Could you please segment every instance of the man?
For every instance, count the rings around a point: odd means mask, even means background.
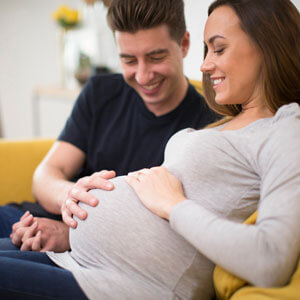
[[[216,120],[216,115],[210,111],[204,100],[188,82],[183,72],[183,58],[187,55],[190,43],[190,38],[185,26],[183,0],[166,0],[159,2],[160,8],[151,1],[141,0],[113,0],[108,12],[108,22],[115,35],[123,72],[123,76],[117,74],[94,77],[87,83],[77,101],[63,131],[45,158],[35,172],[33,180],[33,192],[40,205],[55,216],[61,213],[65,223],[75,228],[77,224],[72,215],[84,220],[88,215],[78,206],[78,202],[84,202],[92,206],[97,206],[97,199],[87,192],[92,188],[113,189],[112,184],[106,180],[118,175],[123,175],[138,169],[160,165],[163,160],[163,152],[168,139],[177,131],[187,127],[200,128]],[[19,215],[23,213],[19,208],[9,208],[17,211],[11,236],[12,242],[23,250],[43,251],[48,250],[62,251],[69,246],[59,238],[68,234],[68,228],[64,223],[46,218],[35,218],[27,212],[18,223]],[[124,15],[127,1],[135,1],[134,8]],[[5,214],[1,211],[0,218],[5,218]],[[99,171],[104,169],[113,171]],[[3,207],[3,212],[8,207]]]

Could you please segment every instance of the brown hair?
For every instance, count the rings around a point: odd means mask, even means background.
[[[186,27],[184,15],[184,5],[183,0],[112,0],[107,15],[107,21],[113,32],[117,31],[134,33],[142,29],[150,29],[164,24],[167,25],[169,32],[171,38],[179,43],[180,43],[183,36],[186,30]]]
[[[293,102],[300,104],[300,15],[296,7],[288,0],[216,0],[210,6],[208,10],[208,16],[218,7],[226,5],[232,8],[240,19],[240,25],[243,31],[250,37],[261,53],[262,57],[262,68],[263,92],[266,105],[272,112],[276,112],[280,106]],[[203,87],[207,102],[214,110],[223,115],[234,116],[238,114],[241,110],[241,105],[219,105],[214,101],[215,93],[213,90],[209,75],[204,73],[203,76]],[[205,46],[204,57],[207,55],[207,49]]]

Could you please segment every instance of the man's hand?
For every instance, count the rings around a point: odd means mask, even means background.
[[[13,230],[10,236],[13,243],[17,246],[23,251],[35,251],[42,252],[46,251],[63,252],[70,248],[69,241],[69,228],[62,222],[45,218],[38,218],[34,217],[28,212],[26,212],[19,221],[13,225]]]
[[[82,202],[94,207],[98,205],[98,199],[88,192],[90,190],[96,188],[106,190],[112,190],[114,186],[109,180],[116,176],[115,171],[110,171],[102,170],[104,171],[94,173],[90,176],[84,177],[78,180],[74,186],[69,190],[68,196],[63,203],[61,209],[63,221],[69,226],[75,228],[77,227],[77,223],[72,216],[74,215],[80,219],[84,220],[87,216],[87,212],[80,208],[78,205],[79,202]]]
[[[19,219],[21,220],[12,225],[12,232],[10,235],[12,242],[15,246],[20,247],[22,244],[22,240],[26,232],[27,232],[27,236],[29,234],[28,231],[29,228],[33,228],[37,225],[33,225],[34,221],[34,217],[28,212],[30,211],[26,211],[22,217]]]

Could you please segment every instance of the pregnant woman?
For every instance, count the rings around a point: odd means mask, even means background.
[[[198,131],[187,129],[175,134],[170,140],[166,148],[163,166],[141,171],[113,179],[114,191],[91,190],[100,202],[95,209],[81,204],[88,213],[87,221],[78,221],[78,227],[70,231],[71,251],[60,253],[38,253],[13,251],[0,253],[0,294],[11,298],[27,294],[29,300],[44,296],[48,299],[63,299],[72,293],[72,299],[211,299],[214,294],[212,280],[213,264],[218,264],[254,285],[267,286],[278,286],[286,283],[294,270],[300,251],[300,134],[300,19],[299,12],[289,0],[216,0],[210,7],[204,33],[205,58],[201,67],[207,102],[218,112],[229,117],[213,127]],[[248,226],[241,223],[258,208],[258,220],[256,226]]]

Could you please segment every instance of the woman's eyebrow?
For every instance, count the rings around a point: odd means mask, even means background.
[[[215,35],[211,37],[210,37],[208,41],[209,44],[211,44],[218,38],[225,39],[225,37],[221,35]]]

